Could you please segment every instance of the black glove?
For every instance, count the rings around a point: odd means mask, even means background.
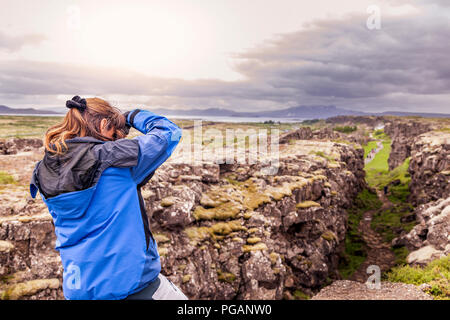
[[[129,124],[127,119],[130,112],[131,111],[128,111],[122,114],[125,118],[125,126],[123,130],[124,134],[127,135],[128,135],[131,128],[131,125]]]

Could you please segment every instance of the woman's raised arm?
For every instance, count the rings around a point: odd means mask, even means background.
[[[181,139],[182,131],[178,126],[163,116],[157,115],[147,110],[135,109],[130,112],[127,116],[127,123],[145,135],[133,138],[138,141],[139,149],[138,161],[137,165],[131,168],[132,177],[137,184],[140,184],[147,176],[158,168],[162,163],[168,159]]]

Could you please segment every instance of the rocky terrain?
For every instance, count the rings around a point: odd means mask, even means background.
[[[386,123],[384,129],[385,133],[389,135],[392,141],[391,148],[391,152],[388,161],[390,171],[404,162],[403,161],[411,155],[411,148],[416,137],[423,133],[430,131],[431,127],[429,123],[425,123],[418,121],[393,120]]]
[[[336,281],[331,285],[326,287],[311,299],[314,300],[432,300],[431,296],[425,293],[415,285],[399,283],[382,282],[379,289],[369,288],[364,284],[359,282],[346,280],[339,280],[341,281]]]
[[[35,138],[24,139],[22,138],[11,138],[7,139],[0,139],[0,154],[16,154],[20,151],[29,151],[43,146],[43,143],[41,139]]]
[[[338,269],[348,230],[349,212],[359,192],[367,187],[364,169],[364,150],[359,146],[370,138],[365,132],[385,123],[385,131],[392,139],[392,150],[389,165],[396,166],[410,156],[410,200],[416,207],[411,215],[418,223],[410,232],[402,234],[391,242],[393,248],[405,247],[409,250],[408,263],[421,264],[450,253],[449,132],[436,130],[430,123],[407,124],[411,122],[382,117],[372,117],[367,120],[362,119],[363,128],[345,135],[326,126],[318,129],[303,127],[280,136],[278,166],[272,174],[268,174],[266,163],[274,160],[269,158],[255,164],[217,164],[213,153],[199,161],[187,160],[182,154],[182,148],[157,170],[153,178],[143,187],[142,192],[149,216],[151,229],[158,244],[163,273],[192,299],[293,299],[316,295],[313,299],[427,299],[431,298],[413,286],[383,282],[384,291],[368,292],[364,284],[364,266],[379,261],[369,254],[357,281],[342,281]],[[55,242],[52,220],[40,197],[30,199],[27,183],[35,162],[41,158],[43,150],[41,141],[11,139],[0,142],[0,165],[15,181],[0,187],[0,295],[2,299],[62,299],[61,283],[62,271],[58,253],[54,250]],[[365,241],[374,240],[373,248],[389,256],[388,269],[393,258],[388,244],[370,227],[371,212],[366,212],[360,226]],[[349,124],[346,117],[330,123]],[[334,280],[333,285],[322,288]]]
[[[328,278],[337,276],[338,253],[345,238],[347,215],[345,208],[350,206],[358,191],[364,187],[363,152],[348,145],[326,141],[299,141],[281,146],[278,172],[274,175],[263,174],[261,165],[225,164],[221,165],[206,161],[193,164],[185,163],[175,156],[160,168],[142,191],[150,218],[152,231],[157,241],[162,258],[163,272],[192,299],[279,299],[292,296],[297,291],[309,293],[319,288]],[[53,249],[55,240],[51,218],[45,206],[39,198],[34,200],[29,197],[26,188],[12,190],[5,188],[1,192],[0,239],[0,275],[2,282],[0,288],[3,298],[47,299],[62,298],[60,286],[62,273],[57,252]],[[4,155],[11,161],[22,155]]]
[[[411,146],[411,158],[408,170],[411,176],[411,182],[409,186],[411,191],[410,200],[414,205],[424,204],[429,202],[438,200],[450,196],[450,132],[440,131],[431,131],[417,137],[413,142]]]
[[[437,259],[450,254],[450,197],[419,206],[414,213],[418,224],[407,234],[393,240],[393,247],[405,246],[410,252],[407,258],[407,263],[414,264],[424,265],[432,260]]]
[[[417,206],[413,214],[417,222],[416,226],[408,233],[394,239],[391,244],[395,247],[405,246],[410,252],[407,258],[407,263],[423,265],[433,260],[450,254],[450,147],[450,133],[443,131],[431,131],[417,137],[412,146],[410,165],[408,170],[411,175],[411,181],[409,185],[411,193],[409,197],[411,202]]]
[[[301,140],[285,147],[282,153],[291,155],[280,159],[280,168],[276,176],[260,175],[261,166],[203,164],[191,167],[181,164],[166,164],[144,189],[148,192],[146,203],[153,217],[152,227],[158,240],[164,272],[175,283],[181,287],[191,299],[277,299],[291,295],[297,290],[308,292],[321,286],[328,277],[336,276],[339,249],[345,237],[347,215],[344,209],[351,205],[353,198],[364,185],[362,149],[356,150],[346,145],[323,142],[310,143]],[[336,160],[308,154],[313,150],[323,150]]]

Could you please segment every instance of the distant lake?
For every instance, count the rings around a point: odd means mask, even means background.
[[[185,115],[187,116],[179,115],[174,116],[166,116],[170,119],[196,120],[210,121],[217,122],[231,122],[235,123],[244,122],[253,122],[255,123],[260,122],[271,121],[285,123],[293,123],[302,122],[306,118],[283,118],[249,117],[242,117],[220,116],[193,116]]]

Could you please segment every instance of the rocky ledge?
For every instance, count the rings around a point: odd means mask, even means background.
[[[384,131],[390,136],[392,141],[391,146],[391,152],[388,160],[389,170],[391,170],[402,164],[406,158],[408,158],[411,154],[411,148],[417,136],[428,131],[432,130],[430,124],[417,121],[397,120],[393,120],[385,124]]]
[[[448,198],[429,203],[424,205],[420,205],[414,212],[418,224],[407,234],[403,235],[398,238],[393,239],[392,243],[393,247],[398,247],[405,246],[410,252],[407,258],[408,264],[415,264],[424,265],[431,261],[450,254],[450,196]]]
[[[442,131],[432,131],[419,136],[414,141],[411,148],[411,158],[408,171],[411,175],[410,192],[411,190],[410,201],[415,205],[424,204],[429,202],[438,200],[450,196],[450,132]]]
[[[349,207],[357,193],[365,186],[363,167],[363,150],[339,143],[298,140],[283,146],[280,154],[289,155],[279,159],[280,166],[276,175],[263,175],[259,164],[251,165],[221,165],[206,163],[191,166],[181,163],[169,163],[164,165],[144,189],[145,202],[152,217],[152,226],[162,259],[163,272],[192,299],[272,299],[291,298],[300,292],[310,294],[322,286],[328,278],[337,278],[338,253],[342,248],[346,233],[347,215],[345,208]]]
[[[435,130],[420,135],[415,139],[411,149],[411,156],[409,168],[411,179],[409,186],[411,193],[409,197],[411,203],[417,206],[413,214],[416,220],[417,224],[408,234],[404,234],[392,241],[394,247],[406,246],[410,253],[407,258],[407,263],[424,265],[432,260],[439,258],[450,253],[450,154],[450,132]]]

